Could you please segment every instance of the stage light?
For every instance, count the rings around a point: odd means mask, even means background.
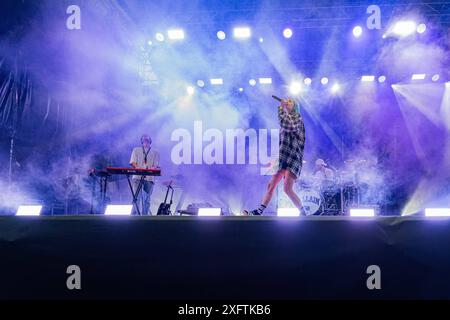
[[[42,206],[40,205],[22,205],[18,207],[16,214],[16,216],[39,216],[41,212],[42,208]]]
[[[199,208],[198,211],[198,216],[220,216],[221,214],[221,208]]]
[[[188,95],[193,95],[195,92],[195,88],[191,86],[188,86],[186,90],[187,90]]]
[[[289,88],[290,93],[294,95],[298,95],[302,90],[302,86],[301,83],[297,82],[293,82],[293,84],[292,82]]]
[[[370,208],[354,208],[350,209],[350,216],[355,217],[374,217],[375,215],[375,210]]]
[[[304,84],[308,86],[311,85],[312,81],[312,79],[310,78],[305,78],[304,80]]]
[[[334,94],[338,93],[340,91],[340,87],[338,83],[335,83],[331,88],[331,92]]]
[[[150,46],[154,45],[153,44],[153,43],[150,39],[147,44]]]
[[[426,74],[413,74],[411,78],[413,80],[424,80],[426,76]]]
[[[292,29],[288,28],[287,28],[283,30],[283,36],[288,39],[292,37],[293,33]]]
[[[393,33],[400,36],[407,36],[415,32],[416,30],[416,23],[413,21],[400,21],[396,23],[393,29]]]
[[[353,28],[353,36],[357,38],[359,38],[362,34],[363,30],[362,30],[361,26],[357,26]]]
[[[367,75],[363,76],[361,78],[362,83],[363,82],[373,82],[375,80],[375,76]]]
[[[225,40],[226,38],[226,33],[223,31],[218,31],[217,34],[217,38],[220,40]]]
[[[234,28],[233,33],[234,37],[239,39],[243,39],[250,38],[251,36],[251,32],[250,28],[244,27],[237,27],[239,28]]]
[[[321,80],[321,84],[324,85],[328,84],[329,80],[327,77],[323,77]]]
[[[257,82],[255,79],[251,79],[250,78],[249,83],[251,86],[255,86]]]
[[[205,86],[205,82],[202,80],[198,80],[197,83],[198,86],[202,88]]]
[[[432,76],[432,81],[433,81],[435,82],[439,80],[440,76],[439,74],[436,74]]]
[[[108,205],[105,210],[105,215],[110,216],[130,216],[132,212],[133,206],[131,205]]]
[[[425,211],[425,216],[428,217],[450,217],[450,208],[426,208]]]
[[[155,37],[157,41],[162,42],[166,39],[165,38],[163,34],[161,33],[157,33]]]
[[[298,217],[300,216],[300,212],[298,208],[278,208],[277,212],[277,216],[282,217]]]
[[[262,84],[272,84],[272,79],[270,78],[259,78],[259,83]]]
[[[210,79],[211,86],[212,85],[223,85],[223,79],[219,78],[213,78],[215,79]]]
[[[238,89],[239,92],[243,92],[244,90],[242,87]]]
[[[417,27],[416,31],[420,34],[424,33],[426,30],[426,25],[422,23],[423,24],[419,24]]]
[[[180,40],[184,39],[185,35],[184,36],[184,31],[181,29],[175,29],[171,30],[168,30],[168,38],[171,40]]]
[[[264,42],[264,38],[260,37],[262,38],[259,38],[259,42],[262,43]]]
[[[386,78],[385,76],[381,76],[379,77],[378,78],[378,82],[381,83],[385,82]]]

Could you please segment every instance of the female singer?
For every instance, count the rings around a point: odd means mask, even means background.
[[[303,162],[303,156],[305,141],[305,129],[303,119],[300,114],[298,105],[292,98],[288,99],[280,99],[281,105],[278,109],[278,115],[280,126],[279,163],[278,171],[272,177],[269,183],[261,204],[257,209],[250,211],[244,210],[242,214],[249,215],[262,215],[270,202],[277,187],[282,178],[284,178],[284,191],[303,215],[304,213],[301,201],[292,188],[296,180],[300,175]]]

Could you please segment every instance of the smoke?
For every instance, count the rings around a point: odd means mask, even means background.
[[[437,27],[429,24],[428,28],[433,30],[423,35],[414,35],[409,37],[391,40],[387,39],[385,44],[380,49],[376,58],[378,69],[384,71],[388,77],[396,79],[404,80],[412,74],[417,73],[433,74],[440,73],[444,76],[448,74],[449,54],[448,56],[449,33],[440,33]],[[421,37],[426,39],[419,39]]]

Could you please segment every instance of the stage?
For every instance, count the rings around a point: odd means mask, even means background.
[[[169,299],[173,300],[214,299],[250,300],[259,299],[450,299],[450,280],[447,275],[450,268],[450,218],[401,217],[354,218],[348,217],[309,217],[291,218],[269,217],[125,217],[89,216],[63,216],[59,217],[0,217],[0,299]],[[66,283],[71,274],[67,269],[74,265],[80,268],[81,290],[69,290]],[[380,289],[369,290],[367,284],[374,270],[368,266],[377,266]]]

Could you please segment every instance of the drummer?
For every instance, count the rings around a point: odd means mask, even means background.
[[[326,163],[323,159],[317,159],[315,163],[315,170],[314,177],[317,182],[323,187],[329,186],[333,184],[334,184],[335,178],[334,171],[330,169]]]

